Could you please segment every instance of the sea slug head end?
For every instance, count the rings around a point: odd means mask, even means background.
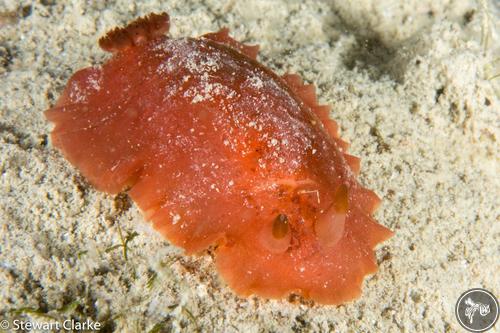
[[[342,237],[344,233],[346,216],[348,212],[348,191],[346,185],[341,185],[334,195],[332,205],[314,222],[314,230],[319,243],[323,246],[328,247],[334,246]]]

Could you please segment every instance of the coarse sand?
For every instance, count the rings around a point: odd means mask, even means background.
[[[132,4],[127,1],[32,1],[0,0],[0,319],[13,324],[14,320],[46,322],[71,318],[101,323],[101,332],[462,332],[453,311],[459,295],[472,287],[483,287],[500,296],[500,166],[499,161],[500,91],[499,3],[485,0],[362,0],[358,1],[222,0],[149,0]],[[97,46],[97,41],[107,30],[153,11],[171,14],[171,36],[195,36],[227,26],[236,39],[261,46],[259,60],[280,74],[293,71],[316,85],[320,102],[333,105],[332,117],[340,123],[342,136],[351,143],[350,153],[362,158],[360,181],[384,199],[375,216],[379,222],[395,231],[395,237],[377,247],[379,271],[366,279],[360,299],[340,306],[322,306],[298,299],[271,301],[253,297],[240,300],[218,277],[210,254],[190,258],[156,234],[124,194],[112,196],[95,191],[52,146],[48,135],[52,127],[42,115],[55,101],[70,76],[80,68],[97,64],[110,57]]]

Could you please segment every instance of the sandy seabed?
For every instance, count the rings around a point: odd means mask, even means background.
[[[462,291],[481,286],[500,296],[499,232],[500,198],[499,130],[500,126],[499,75],[499,6],[493,2],[458,0],[267,1],[263,0],[228,1],[143,1],[134,5],[126,1],[0,1],[0,320],[61,321],[72,319],[101,323],[100,332],[167,332],[172,331],[263,332],[461,332],[453,310]],[[295,72],[317,85],[319,101],[333,106],[332,117],[340,123],[342,137],[351,142],[350,152],[362,159],[360,181],[384,199],[375,216],[379,222],[395,231],[395,236],[377,248],[379,272],[365,279],[362,298],[341,306],[320,306],[298,300],[269,301],[258,298],[240,299],[218,278],[211,256],[187,257],[148,227],[137,208],[123,195],[111,196],[95,191],[49,142],[50,126],[42,112],[52,105],[74,70],[99,63],[108,57],[95,43],[108,29],[150,12],[167,11],[172,16],[171,36],[195,36],[227,26],[238,40],[261,45],[259,60],[278,73]],[[122,241],[127,241],[127,254],[123,250]]]

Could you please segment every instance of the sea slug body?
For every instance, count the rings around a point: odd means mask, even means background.
[[[169,16],[163,13],[140,18],[126,27],[114,29],[100,40],[100,46],[114,55],[102,65],[83,69],[73,75],[55,106],[44,113],[55,125],[51,136],[53,145],[98,189],[110,193],[126,191],[157,230],[174,244],[185,249],[187,253],[197,253],[214,246],[216,266],[223,278],[236,293],[243,296],[253,294],[268,298],[282,298],[294,293],[324,304],[339,304],[359,296],[364,275],[375,272],[377,267],[373,251],[376,244],[390,237],[392,233],[372,219],[371,215],[379,203],[378,196],[358,184],[359,159],[346,154],[347,145],[338,135],[336,123],[329,118],[330,107],[317,104],[314,87],[306,84],[295,74],[278,75],[256,61],[258,47],[240,43],[229,37],[227,29],[195,38],[170,38],[165,35],[169,27]]]

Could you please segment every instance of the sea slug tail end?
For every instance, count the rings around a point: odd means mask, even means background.
[[[106,35],[99,39],[99,45],[103,50],[114,53],[142,44],[147,41],[164,34],[168,32],[170,24],[170,20],[167,13],[164,12],[159,14],[153,13],[138,19],[132,22],[125,27],[116,28],[106,33]]]

